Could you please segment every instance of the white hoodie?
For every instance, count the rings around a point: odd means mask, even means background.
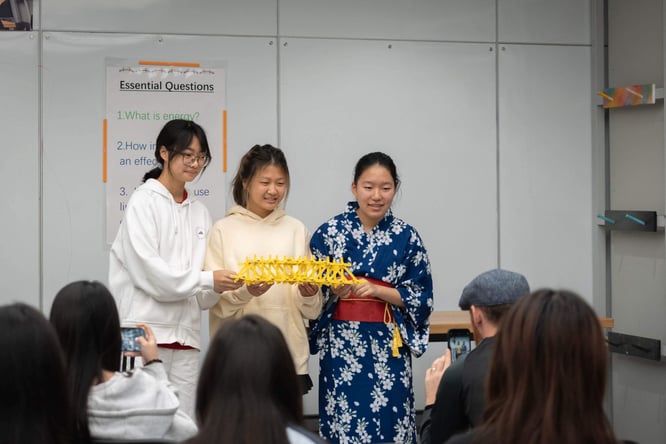
[[[111,248],[109,275],[109,287],[117,302],[122,325],[133,325],[140,322],[150,324],[159,343],[171,343],[176,342],[200,349],[200,310],[212,307],[219,299],[219,294],[213,290],[213,271],[202,271],[208,235],[211,227],[211,217],[206,207],[200,202],[188,198],[178,204],[167,189],[158,180],[150,179],[135,190],[130,199],[117,235]]]
[[[112,378],[91,388],[88,400],[88,413],[90,433],[93,438],[118,439],[160,439],[181,441],[196,435],[197,427],[193,420],[179,409],[179,400],[169,384],[163,365],[159,363],[154,363],[146,367],[141,367],[128,374],[116,372]]]

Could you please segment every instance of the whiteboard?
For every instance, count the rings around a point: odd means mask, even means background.
[[[47,311],[56,292],[69,281],[80,279],[96,279],[106,283],[108,270],[108,246],[105,240],[105,186],[102,181],[102,120],[105,114],[105,57],[188,61],[211,60],[211,54],[226,63],[227,90],[229,165],[236,165],[239,156],[258,139],[272,141],[277,140],[276,91],[276,45],[270,39],[256,38],[194,37],[176,36],[162,37],[145,35],[46,33],[44,43],[44,192],[43,207],[45,223],[44,230],[43,261],[48,265],[44,270],[44,298]],[[212,164],[204,174],[225,174],[220,167],[214,168]],[[214,219],[223,217],[224,207],[211,212]]]
[[[0,110],[0,131],[2,143],[2,158],[0,162],[0,174],[3,192],[2,216],[0,220],[0,231],[4,234],[0,251],[0,305],[12,302],[19,301],[39,307],[40,276],[40,213],[39,209],[40,175],[39,136],[36,124],[39,120],[38,101],[38,41],[36,32],[9,32],[0,32],[0,82],[3,86]]]
[[[293,176],[288,205],[289,212],[304,221],[311,230],[344,209],[346,202],[354,199],[350,190],[355,162],[366,152],[381,150],[394,157],[403,185],[394,202],[395,214],[414,226],[423,238],[431,260],[435,287],[435,308],[455,310],[462,287],[475,275],[496,265],[497,253],[496,136],[495,111],[495,54],[486,44],[463,44],[328,40],[310,39],[284,39],[287,46],[281,47],[280,84],[281,145],[285,149]]]
[[[503,45],[499,53],[499,124],[501,129],[499,138],[500,198],[500,262],[502,267],[524,272],[533,289],[541,286],[562,287],[577,291],[591,303],[593,298],[593,237],[598,229],[592,209],[592,123],[591,48],[585,47]]]

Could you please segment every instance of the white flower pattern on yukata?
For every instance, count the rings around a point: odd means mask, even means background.
[[[411,356],[420,356],[426,349],[428,342],[429,318],[433,305],[432,281],[429,260],[421,239],[415,229],[389,212],[370,233],[366,233],[356,213],[357,202],[350,202],[345,211],[320,226],[312,236],[311,251],[317,259],[342,259],[351,264],[352,270],[357,277],[367,276],[387,282],[399,291],[405,308],[390,306],[404,345],[400,348],[398,357],[392,356],[393,325],[380,322],[366,322],[333,320],[332,316],[337,302],[328,288],[324,288],[324,309],[319,319],[311,324],[310,344],[312,353],[320,352],[319,402],[322,407],[320,417],[320,433],[332,443],[353,444],[383,442],[416,443],[416,429]]]

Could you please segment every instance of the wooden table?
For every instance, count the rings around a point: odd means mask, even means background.
[[[455,310],[451,311],[433,311],[430,317],[430,342],[446,341],[449,329],[463,328],[472,331],[469,312],[460,310]],[[614,318],[599,317],[602,329],[613,328],[614,324]]]

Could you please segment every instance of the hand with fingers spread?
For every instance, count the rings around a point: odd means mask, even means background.
[[[437,393],[440,381],[444,373],[451,364],[451,351],[447,348],[444,354],[434,360],[430,368],[426,371],[425,378],[425,387],[426,405],[431,405],[435,403]]]

